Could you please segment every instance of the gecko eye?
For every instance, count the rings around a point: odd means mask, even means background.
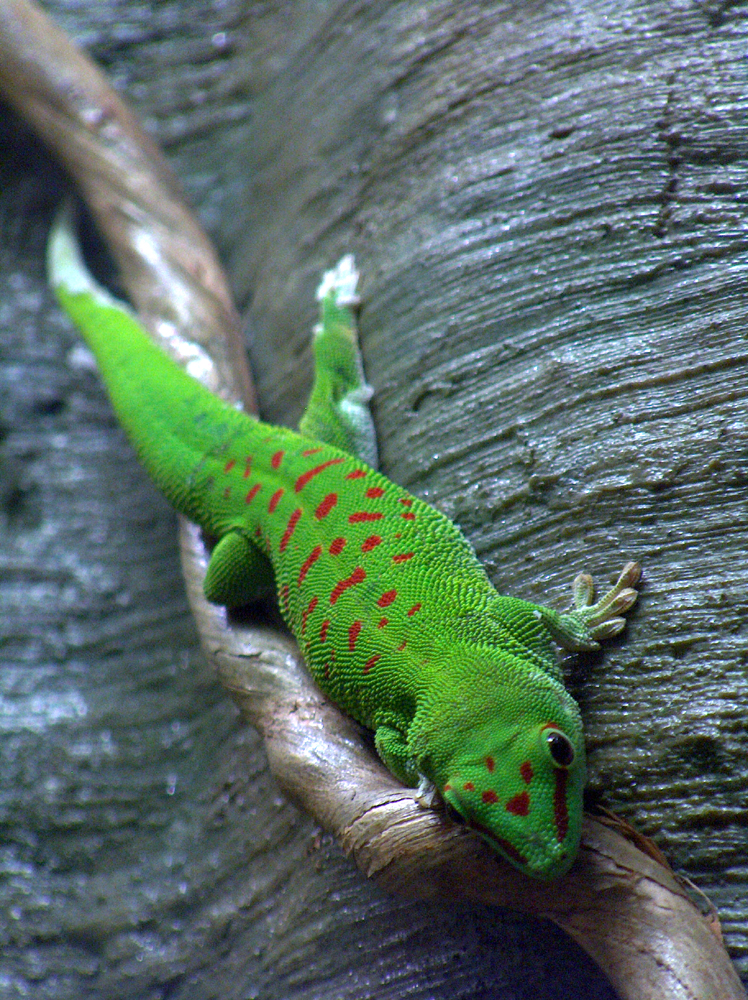
[[[555,765],[562,768],[566,768],[570,767],[574,760],[575,756],[574,748],[570,740],[561,731],[550,729],[545,731],[545,739],[551,757]]]

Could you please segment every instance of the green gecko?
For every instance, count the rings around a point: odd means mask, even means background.
[[[564,874],[574,860],[580,841],[585,754],[579,708],[564,688],[552,641],[571,651],[590,650],[625,626],[622,615],[635,603],[639,566],[629,562],[612,590],[594,605],[591,578],[581,574],[574,583],[574,609],[565,614],[496,592],[466,538],[446,516],[376,472],[376,446],[352,313],[357,276],[350,256],[325,276],[319,290],[322,323],[315,329],[315,385],[298,433],[255,420],[214,397],[155,345],[128,308],[95,283],[83,265],[69,221],[63,215],[51,233],[48,256],[50,280],[64,309],[82,331],[95,355],[116,412],[147,471],[175,508],[215,539],[203,588],[209,601],[233,607],[247,603],[274,585],[281,610],[321,691],[373,733],[377,752],[388,769],[407,786],[436,790],[452,816],[480,834],[502,856],[526,874],[547,880]]]

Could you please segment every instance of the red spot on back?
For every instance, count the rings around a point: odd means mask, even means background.
[[[452,786],[448,783],[443,786],[443,792],[445,793],[451,790]]]
[[[362,469],[357,469],[346,475],[345,480],[353,480],[363,478],[367,475],[366,471]]]
[[[564,768],[555,768],[554,806],[554,820],[557,839],[561,844],[567,835],[569,822],[566,795],[568,776],[568,771]]]
[[[378,606],[383,608],[388,606],[393,603],[397,596],[397,591],[393,589],[385,592],[380,596],[376,602]]]
[[[353,586],[362,582],[367,577],[364,571],[361,567],[357,567],[349,577],[339,582],[333,590],[330,596],[330,604],[335,604],[338,599],[345,590]]]
[[[524,761],[520,767],[520,774],[523,780],[526,784],[530,784],[534,775],[534,772],[530,761]]]
[[[311,567],[319,558],[322,553],[322,546],[317,544],[300,568],[297,584],[299,586],[301,585]]]
[[[388,623],[389,621],[386,617],[382,617],[379,621],[376,627],[381,629],[381,628],[385,627]]]
[[[509,812],[514,815],[523,817],[528,815],[530,803],[528,792],[523,791],[508,801],[505,808]]]
[[[397,651],[403,651],[406,646],[407,642],[407,640],[403,640],[397,648]]]
[[[288,613],[289,607],[289,588],[287,584],[285,584],[281,587],[280,594],[280,601],[285,611]]]
[[[356,620],[349,626],[348,641],[348,645],[349,651],[354,652],[357,640],[362,628],[362,623],[360,620]]]
[[[495,759],[491,756],[487,756],[485,759],[485,763],[487,768],[489,772],[493,773],[495,766]]]
[[[410,512],[406,512],[401,515],[402,519],[411,520],[415,520],[416,515],[414,513]]]
[[[385,515],[381,512],[359,511],[349,515],[348,519],[350,524],[365,522],[369,522],[378,520],[384,517]]]
[[[248,478],[251,472],[252,458],[251,456],[247,456],[245,460],[245,466],[243,474],[243,478],[246,479]]]
[[[318,453],[324,449],[321,446],[302,451],[302,457],[308,457]]]
[[[363,673],[367,673],[376,663],[381,657],[381,654],[374,654],[368,659],[364,665],[363,669]]]
[[[342,463],[345,460],[342,457],[330,459],[306,471],[297,478],[295,485],[295,492],[299,493],[310,480],[321,473],[326,469],[331,466]]]
[[[416,614],[422,607],[421,602],[417,603],[408,610],[407,613],[408,616],[412,616]]]
[[[320,628],[320,641],[324,643],[326,640],[328,631],[330,624],[330,619],[326,619],[322,624]]]
[[[224,467],[224,473],[229,473],[234,467],[236,463],[236,460],[232,458],[227,461]]]
[[[279,467],[284,456],[284,450],[279,450],[272,455],[271,460],[271,467],[276,470]]]
[[[269,502],[268,507],[268,512],[273,513],[277,507],[285,491],[283,488],[279,488],[272,496]]]
[[[230,496],[231,491],[231,487],[226,486],[223,492],[223,499],[228,500]]]
[[[329,550],[331,555],[335,556],[339,555],[347,543],[347,540],[343,537],[339,537],[334,539],[330,545]]]
[[[320,520],[327,516],[337,503],[338,501],[338,497],[337,493],[329,493],[319,504],[315,512],[316,519]]]
[[[245,498],[245,502],[248,504],[252,501],[260,490],[262,484],[257,483],[250,489]]]
[[[377,546],[381,544],[382,540],[381,536],[376,535],[372,535],[365,539],[361,546],[361,551],[366,552],[370,551]]]
[[[318,603],[318,599],[315,595],[310,601],[309,604],[302,615],[302,626],[301,630],[303,635],[306,628],[309,616],[313,613]]]
[[[463,788],[464,790],[468,791],[472,791],[476,788],[475,787],[473,782],[468,781],[464,783]]]
[[[379,498],[384,495],[385,491],[382,487],[370,487],[366,490],[365,494],[366,498],[375,499]]]
[[[481,796],[483,802],[487,804],[496,804],[499,800],[496,792],[490,789],[483,792]]]
[[[279,547],[279,551],[282,552],[285,550],[298,522],[302,515],[302,509],[297,507],[290,516],[288,523],[280,542]]]
[[[393,556],[392,563],[399,563],[407,561],[413,558],[415,552],[407,552]]]
[[[404,497],[403,498],[399,498],[399,502],[403,505],[407,506],[411,506],[413,502],[412,498]]]

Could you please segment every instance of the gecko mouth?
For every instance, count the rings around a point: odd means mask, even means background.
[[[483,838],[493,845],[517,865],[527,867],[528,863],[528,859],[515,848],[510,842],[503,838],[496,835],[486,827],[474,820],[468,820],[466,824],[469,828],[480,834]]]

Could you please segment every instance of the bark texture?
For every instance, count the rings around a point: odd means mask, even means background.
[[[278,6],[158,4],[156,19],[130,4],[95,4],[95,33],[81,37],[137,99],[227,256],[242,300],[252,292],[253,353],[264,414],[293,421],[306,391],[313,286],[321,268],[352,248],[365,275],[362,327],[386,472],[454,515],[471,537],[500,589],[538,599],[558,596],[577,568],[616,570],[628,555],[644,561],[649,591],[623,645],[577,673],[589,739],[593,788],[647,831],[717,902],[734,955],[745,954],[745,697],[741,559],[746,480],[745,359],[740,323],[745,223],[741,66],[747,22],[740,8],[635,4],[577,12],[543,4],[297,4],[289,16]],[[9,922],[1,975],[17,995],[355,997],[611,995],[583,958],[550,928],[491,910],[461,910],[395,901],[369,885],[273,791],[256,744],[198,662],[173,555],[171,515],[144,482],[72,337],[45,297],[41,277],[42,241],[60,181],[9,118],[3,205],[3,494],[4,744],[4,832]],[[47,5],[75,35],[80,11]]]

